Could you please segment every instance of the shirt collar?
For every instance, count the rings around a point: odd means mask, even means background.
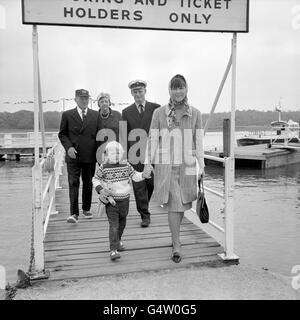
[[[143,105],[143,109],[145,110],[146,101],[142,102],[144,103],[138,104],[135,102],[135,104],[139,112],[139,105]]]
[[[82,108],[81,110],[78,106],[76,107],[79,114],[82,119]],[[85,115],[87,115],[88,109],[87,107],[85,110]]]

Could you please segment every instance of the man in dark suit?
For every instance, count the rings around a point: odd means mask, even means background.
[[[83,216],[88,219],[92,219],[92,214],[90,210],[92,198],[92,179],[95,173],[96,157],[96,153],[98,145],[96,138],[98,131],[103,128],[102,122],[98,112],[88,108],[89,100],[90,96],[88,91],[84,89],[79,89],[75,91],[75,100],[77,107],[73,109],[63,112],[61,120],[60,129],[58,136],[62,144],[66,151],[66,158],[68,177],[70,205],[70,217],[68,217],[67,222],[72,223],[77,223],[79,215],[79,206],[78,202],[80,179],[81,175],[83,184],[82,191],[82,204]]]
[[[159,107],[158,104],[149,102],[145,100],[146,89],[147,85],[145,81],[141,80],[135,80],[130,82],[128,86],[135,101],[134,103],[126,108],[122,112],[122,119],[127,122],[127,141],[128,159],[136,171],[143,171],[144,167],[144,153],[153,113],[155,109]],[[146,179],[140,182],[133,182],[133,186],[136,202],[137,209],[142,218],[141,227],[148,227],[150,223],[149,201],[150,201],[153,191],[153,174],[151,179]],[[129,134],[135,129],[144,129],[144,134],[142,135],[134,141],[130,141],[128,138]],[[129,149],[137,143],[142,147],[142,155],[140,152],[140,148],[133,156]],[[139,162],[135,161],[134,156],[139,158]]]

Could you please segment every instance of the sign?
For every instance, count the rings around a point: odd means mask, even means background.
[[[164,30],[195,31],[230,32],[248,32],[249,18],[249,0],[41,0],[22,0],[23,24],[51,25],[81,26],[96,27],[125,28]]]

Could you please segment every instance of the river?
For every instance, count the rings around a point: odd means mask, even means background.
[[[237,169],[235,184],[235,252],[240,258],[240,263],[251,265],[260,268],[265,268],[285,276],[291,276],[291,270],[294,265],[300,265],[300,164],[296,164],[268,170],[252,169]],[[8,161],[0,162],[0,262],[6,269],[8,282],[15,282],[17,269],[28,270],[30,249],[31,231],[31,201],[32,197],[31,180],[31,168],[33,164],[32,160],[21,159],[21,162]],[[218,190],[222,189],[223,169],[218,166],[206,166],[205,185]],[[222,218],[221,209],[222,205],[221,200],[212,195],[207,195],[208,204],[210,208],[211,217],[218,219]],[[222,133],[211,132],[206,134],[205,143],[206,149],[222,145]]]

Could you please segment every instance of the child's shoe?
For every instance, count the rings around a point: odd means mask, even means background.
[[[118,251],[116,250],[112,250],[110,253],[110,258],[112,261],[120,258],[121,257]]]

